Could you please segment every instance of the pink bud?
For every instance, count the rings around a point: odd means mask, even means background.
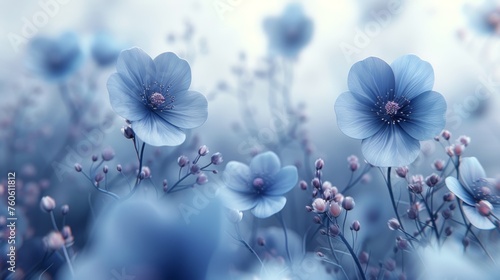
[[[485,200],[481,200],[476,204],[476,208],[480,215],[484,216],[488,216],[490,215],[492,210],[493,210],[493,205],[489,202]]]
[[[407,166],[402,166],[404,167],[400,167],[396,168],[396,172],[398,176],[402,178],[406,178],[406,176],[409,170]]]
[[[324,166],[324,161],[320,158],[315,161],[315,166],[317,170],[321,170]]]
[[[182,167],[186,166],[189,162],[189,160],[186,156],[182,155],[183,156],[180,156],[177,160],[179,166]]]
[[[48,196],[43,196],[45,197],[42,197],[40,204],[41,209],[47,212],[50,212],[55,209],[56,205],[56,203],[54,199],[52,197]]]
[[[203,145],[199,148],[198,153],[200,156],[204,156],[208,154],[209,152],[209,150],[207,146],[205,145]]]
[[[338,203],[333,202],[331,203],[330,204],[329,212],[333,217],[337,217],[341,215],[342,209]]]
[[[347,211],[349,211],[353,209],[355,205],[354,199],[352,197],[348,196],[344,198],[342,202],[342,207]]]
[[[65,245],[65,241],[61,233],[53,231],[54,232],[51,232],[46,236],[42,239],[44,245],[46,249],[53,251],[59,250],[60,249]]]
[[[398,230],[401,226],[399,222],[396,218],[392,218],[388,221],[388,225],[389,229],[394,230]]]
[[[326,201],[324,199],[320,198],[316,198],[313,202],[312,205],[314,212],[321,213],[325,212],[326,210]]]
[[[449,140],[451,137],[451,133],[447,130],[443,130],[441,134],[441,135],[445,140]]]
[[[351,226],[351,229],[357,232],[358,231],[360,230],[360,222],[356,220],[354,221],[353,222]]]

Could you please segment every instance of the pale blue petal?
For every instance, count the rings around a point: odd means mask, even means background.
[[[427,62],[414,55],[405,55],[395,60],[391,65],[394,74],[396,89],[395,87],[396,97],[403,97],[410,100],[421,94],[432,90],[434,83],[434,72],[432,66]]]
[[[335,110],[339,129],[348,136],[357,139],[364,139],[373,135],[385,125],[376,114],[373,110],[373,106],[368,105],[371,101],[361,95],[349,92],[345,92],[338,97],[335,103]]]
[[[444,129],[446,122],[446,114],[447,106],[444,97],[439,93],[433,91],[429,91],[419,95],[411,101],[409,105],[411,109],[410,117],[403,122],[400,122],[401,127],[411,136],[416,139],[421,141],[431,139],[438,134]]]
[[[174,108],[170,110],[166,110],[158,113],[163,119],[180,128],[189,129],[195,128],[200,126],[207,120],[208,114],[208,102],[203,94],[193,91],[185,91],[176,95],[175,100],[173,104]]]
[[[236,191],[248,193],[253,193],[253,191],[250,187],[252,178],[251,179],[251,174],[250,167],[242,163],[234,161],[227,162],[227,164],[223,173],[223,180],[225,185],[229,188]]]
[[[393,167],[409,165],[416,159],[420,151],[420,142],[410,136],[396,125],[387,125],[374,135],[373,136],[362,141],[362,152],[367,161],[374,166],[383,167]]]
[[[237,210],[243,211],[248,210],[255,207],[259,201],[258,194],[247,194],[232,190],[228,188],[221,188],[220,195],[222,200],[226,207]]]
[[[461,160],[460,166],[460,177],[463,182],[466,186],[466,187],[470,188],[474,185],[477,180],[481,179],[486,178],[486,174],[483,168],[479,162],[476,157],[466,157]]]
[[[364,96],[375,102],[379,101],[386,102],[394,92],[395,86],[395,81],[393,72],[391,68],[387,63],[380,59],[375,57],[371,57],[356,63],[350,69],[348,77],[348,87],[350,91]]]
[[[177,93],[185,91],[188,89],[191,83],[191,70],[189,65],[187,61],[181,59],[175,54],[170,52],[166,52],[159,55],[154,59],[154,63],[156,67],[156,79],[159,84],[168,88],[168,92],[173,95],[176,96]]]
[[[296,166],[287,166],[283,168],[275,175],[274,180],[272,185],[265,189],[265,195],[282,195],[288,192],[296,186],[298,179],[298,174]]]
[[[254,176],[260,176],[265,177],[272,176],[279,172],[280,168],[281,168],[281,164],[280,160],[276,154],[272,152],[265,152],[255,156],[250,163],[250,168]]]
[[[286,198],[282,196],[261,196],[257,201],[256,207],[251,210],[251,212],[258,218],[266,218],[272,216],[272,215],[277,213],[283,209],[286,203]]]
[[[452,177],[447,177],[445,181],[446,183],[447,188],[459,198],[467,204],[471,205],[475,205],[475,200],[471,193],[469,193],[467,189],[464,188],[464,187],[456,178]]]
[[[178,128],[165,121],[154,113],[151,112],[144,118],[138,121],[134,121],[131,125],[133,130],[140,139],[150,145],[155,146],[177,146],[181,144],[185,141],[186,136],[184,132]]]
[[[108,88],[110,102],[113,109],[118,115],[130,121],[135,121],[140,120],[146,117],[149,113],[148,109],[145,106],[136,92],[126,85],[122,78],[118,73],[113,73],[110,77],[107,82],[107,90]]]
[[[149,86],[153,84],[155,77],[155,66],[152,59],[141,49],[137,48],[132,48],[121,52],[117,60],[117,72],[123,76],[125,81],[130,81],[129,85],[134,87],[130,90],[137,90],[139,95],[143,90],[143,86]]]
[[[471,206],[463,204],[463,208],[465,215],[472,225],[479,229],[486,230],[490,230],[495,228],[495,225],[486,217],[479,214],[475,206]]]

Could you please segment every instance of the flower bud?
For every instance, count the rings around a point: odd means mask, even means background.
[[[98,183],[102,181],[104,179],[104,175],[101,173],[97,173],[99,174],[96,174],[94,179],[96,183]]]
[[[321,224],[322,223],[321,218],[322,217],[320,217],[316,215],[316,216],[313,217],[313,222],[317,224]]]
[[[82,166],[78,163],[77,162],[74,166],[74,167],[77,172],[81,172],[82,170]]]
[[[451,138],[451,134],[448,130],[444,130],[441,132],[441,136],[446,140],[449,140]]]
[[[313,186],[313,187],[318,188],[320,187],[320,180],[318,178],[314,178],[311,183]]]
[[[320,158],[318,158],[315,162],[315,166],[316,170],[321,170],[324,166],[324,160]]]
[[[109,167],[106,165],[104,165],[103,169],[103,173],[107,174],[109,170]]]
[[[66,244],[70,244],[73,243],[74,239],[71,228],[68,226],[64,226],[61,232],[62,236],[64,239]]]
[[[453,157],[455,155],[454,153],[454,149],[453,145],[451,146],[447,146],[445,149],[446,152],[449,157]]]
[[[427,186],[432,187],[436,186],[436,184],[438,184],[440,180],[440,177],[436,174],[432,174],[426,178],[425,181]]]
[[[307,190],[308,184],[303,180],[302,179],[299,183],[299,187],[303,190]]]
[[[198,155],[203,156],[207,155],[209,152],[209,150],[207,146],[205,145],[201,145],[203,146],[199,147],[198,151]]]
[[[445,230],[445,234],[446,236],[450,236],[453,232],[452,228],[450,227],[446,227]]]
[[[195,164],[191,166],[190,170],[191,174],[196,174],[200,173],[200,167],[196,164]]]
[[[310,206],[309,205],[305,206],[306,211],[308,212],[312,212],[313,210],[314,209]]]
[[[66,203],[65,205],[61,206],[61,211],[62,215],[67,215],[69,212],[69,207]]]
[[[340,233],[340,229],[338,225],[334,224],[332,225],[331,225],[329,229],[329,233],[334,237],[338,236]]]
[[[201,172],[197,177],[196,182],[198,185],[202,185],[208,182],[208,177],[204,174],[206,173]]]
[[[183,155],[179,157],[178,157],[177,161],[179,166],[182,167],[186,166],[189,162],[189,161],[188,157],[187,157]]]
[[[144,178],[141,179],[146,179],[151,177],[151,171],[149,167],[147,166],[143,166],[141,172],[145,173],[144,174]]]
[[[312,205],[314,212],[318,213],[322,213],[326,211],[326,201],[321,198],[317,198],[313,201]]]
[[[407,166],[402,166],[404,167],[400,167],[396,168],[396,172],[398,176],[402,178],[406,178],[407,174],[409,170]]]
[[[471,138],[465,135],[463,135],[458,138],[458,142],[462,144],[462,145],[466,147],[470,144]]]
[[[130,126],[125,126],[121,128],[121,131],[125,138],[128,139],[133,139],[135,136],[135,134],[133,130]]]
[[[409,243],[406,239],[400,238],[396,240],[396,247],[400,250],[405,250],[409,249]]]
[[[347,211],[349,211],[353,209],[355,205],[354,199],[352,197],[348,196],[342,200],[342,207]]]
[[[117,171],[120,172],[122,171],[122,167],[119,163],[116,167]]]
[[[330,202],[329,213],[332,215],[330,216],[337,217],[341,215],[342,209],[338,203],[332,202],[331,204]]]
[[[338,203],[342,203],[343,199],[344,201],[344,197],[341,193],[337,193],[334,197],[333,200]]]
[[[433,165],[434,167],[437,171],[441,171],[444,170],[445,164],[446,163],[442,160],[436,160]]]
[[[492,210],[493,210],[493,205],[489,202],[485,200],[480,200],[476,205],[476,209],[481,216],[485,216],[485,217],[490,215]]]
[[[93,162],[96,162],[98,160],[98,156],[96,155],[92,155],[91,159],[92,159]]]
[[[360,230],[360,222],[357,220],[353,221],[353,222],[351,226],[351,229],[357,232],[358,231]]]
[[[455,195],[451,192],[449,192],[443,195],[443,201],[448,202],[450,202],[454,200],[455,199]]]
[[[261,237],[258,237],[257,240],[257,244],[260,246],[265,246],[266,244],[265,239]]]
[[[407,211],[407,215],[409,219],[414,220],[418,218],[418,210],[417,208],[412,206],[413,207],[410,207]]]
[[[455,144],[457,145],[452,145],[454,154],[458,156],[461,156],[465,148],[465,146],[461,144]]]
[[[358,256],[358,258],[361,264],[367,264],[369,260],[369,254],[365,251],[361,251]]]
[[[55,251],[60,249],[65,245],[65,241],[61,233],[53,231],[46,236],[42,239],[44,246],[47,250]]]
[[[465,248],[469,246],[470,242],[470,239],[468,237],[464,237],[462,241],[462,243]]]
[[[394,259],[389,259],[385,262],[384,266],[387,271],[391,271],[391,272],[395,270],[396,266],[396,263]]]
[[[111,148],[107,148],[103,150],[101,155],[103,160],[105,161],[109,161],[113,159],[115,157],[115,153],[113,149]]]
[[[55,209],[56,205],[56,203],[54,199],[52,197],[48,196],[43,196],[45,197],[42,197],[40,204],[41,209],[47,212],[50,212]]]
[[[216,153],[211,156],[211,163],[215,165],[219,165],[220,164],[223,162],[223,158],[221,153],[218,152]]]
[[[388,225],[389,229],[393,230],[397,230],[400,229],[401,226],[399,222],[396,218],[392,218],[388,221]]]

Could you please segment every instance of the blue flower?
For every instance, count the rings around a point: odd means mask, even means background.
[[[207,120],[207,99],[200,93],[188,90],[191,82],[191,70],[189,64],[172,53],[162,53],[153,60],[143,51],[138,48],[121,51],[117,61],[117,73],[112,74],[107,83],[111,105],[116,113],[129,121],[136,135],[145,142],[154,146],[174,146],[182,144],[186,138],[185,130],[199,127]]]
[[[36,37],[30,41],[27,48],[28,62],[28,66],[33,72],[50,81],[57,82],[64,80],[77,71],[83,62],[83,52],[76,34],[72,33],[66,33],[57,38]]]
[[[115,63],[122,49],[119,43],[115,41],[113,37],[106,33],[100,32],[95,36],[91,46],[91,55],[94,60],[99,66],[104,67]]]
[[[427,140],[438,134],[445,126],[446,103],[442,95],[432,90],[434,79],[434,73],[431,65],[413,55],[407,55],[399,58],[390,65],[378,58],[370,57],[353,65],[349,73],[348,80],[349,92],[342,93],[338,98],[335,104],[338,125],[341,131],[348,136],[357,139],[362,139],[362,152],[367,161],[371,164],[379,167],[403,166],[410,164],[417,158],[420,150],[420,141]]]
[[[264,29],[267,34],[269,41],[269,45],[271,52],[280,54],[288,58],[296,58],[301,49],[307,45],[312,38],[313,30],[313,24],[311,20],[305,16],[301,5],[297,4],[290,4],[285,9],[281,17],[275,18],[267,18],[264,22]]]
[[[298,180],[298,174],[295,166],[288,166],[281,168],[281,164],[277,155],[272,152],[265,152],[254,157],[251,161],[249,166],[239,162],[232,161],[227,164],[223,175],[223,179],[227,188],[224,188],[223,195],[225,196],[226,202],[231,208],[241,210],[250,210],[257,218],[266,218],[282,210],[286,203],[286,199],[283,195],[292,189],[296,184]]]
[[[492,229],[496,227],[493,222],[496,218],[487,213],[491,211],[496,217],[500,217],[500,197],[495,189],[495,180],[486,177],[486,173],[478,160],[474,157],[467,157],[462,159],[460,166],[460,181],[453,177],[447,177],[445,182],[449,190],[464,202],[463,207],[464,212],[470,222],[476,227],[480,229]],[[485,209],[489,211],[484,212]]]

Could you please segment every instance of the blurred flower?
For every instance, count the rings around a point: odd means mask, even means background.
[[[227,164],[223,175],[223,179],[226,186],[223,193],[226,199],[226,203],[230,205],[232,209],[245,210],[250,210],[257,218],[266,218],[282,210],[286,203],[286,199],[283,195],[289,191],[297,184],[298,178],[297,168],[294,166],[288,166],[281,168],[281,162],[277,155],[272,152],[265,152],[254,157],[251,161],[249,166],[239,162],[232,161]]]
[[[479,5],[473,6],[469,4],[465,6],[465,14],[470,25],[472,29],[481,34],[486,35],[500,35],[500,5],[497,1],[485,0]]]
[[[349,73],[348,80],[349,91],[339,95],[335,105],[338,125],[341,131],[348,136],[357,139],[362,139],[362,152],[368,162],[373,165],[383,167],[410,165],[417,157],[420,150],[420,141],[431,139],[441,131],[445,125],[446,103],[442,95],[432,90],[434,79],[433,67],[428,63],[413,55],[404,55],[390,65],[378,58],[370,57],[353,65]]]
[[[53,231],[43,238],[43,243],[46,249],[49,250],[57,250],[61,249],[64,245],[65,241],[61,233]]]
[[[199,127],[207,120],[208,106],[206,98],[200,93],[188,90],[191,82],[191,72],[189,64],[172,53],[162,53],[153,60],[143,51],[137,47],[120,52],[117,63],[117,72],[109,77],[107,85],[111,104],[115,112],[129,121],[133,130],[137,136],[145,142],[153,146],[176,146],[182,144],[186,138],[185,130]]]
[[[28,67],[37,74],[50,81],[58,82],[67,78],[71,75],[76,72],[83,62],[83,54],[76,34],[72,33],[65,33],[57,38],[41,37],[35,37],[29,42],[27,50],[29,59],[28,63]]]
[[[105,67],[115,63],[121,50],[122,49],[120,45],[111,35],[104,32],[99,32],[94,38],[91,47],[91,53],[92,57],[97,64],[102,67]]]
[[[283,13],[280,17],[273,17],[265,19],[264,24],[264,29],[268,37],[270,50],[274,53],[277,53],[288,58],[296,58],[300,50],[308,44],[312,37],[313,31],[313,24],[311,20],[305,16],[301,5],[297,4],[290,4],[285,9]]]
[[[446,177],[446,184],[448,189],[464,202],[463,209],[469,221],[476,227],[480,229],[494,229],[495,225],[490,214],[492,211],[498,218],[500,215],[500,196],[495,194],[495,180],[487,178],[484,170],[476,157],[465,157],[460,164],[460,181],[453,177]]]

